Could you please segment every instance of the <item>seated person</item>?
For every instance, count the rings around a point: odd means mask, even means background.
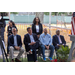
[[[19,52],[18,56],[15,58],[16,63],[17,62],[21,62],[19,59],[24,52],[24,48],[23,50],[22,45],[21,36],[19,35],[17,35],[17,29],[16,28],[12,28],[12,31],[13,35],[10,35],[8,39],[10,40],[8,40],[9,44],[9,48],[11,61],[14,62],[14,53],[13,55],[14,51],[14,50],[18,50]]]
[[[26,52],[29,52],[31,56],[32,53],[33,56],[32,57],[34,62],[37,62],[37,59],[36,50],[39,46],[39,42],[36,34],[32,33],[32,29],[29,27],[28,26],[27,31],[28,32],[24,37],[24,43],[26,50]],[[32,61],[30,60],[28,59],[28,61]],[[30,57],[29,57],[30,59],[32,58]]]
[[[12,31],[12,29],[13,27],[17,29],[17,27],[16,27],[14,22],[11,20],[9,22],[9,26],[7,28],[8,37],[13,34]],[[9,57],[9,44],[7,40],[7,54]]]
[[[39,41],[40,39],[41,45],[40,44],[42,53],[43,56],[43,60],[46,61],[45,54],[45,48],[49,50],[51,50],[49,57],[49,60],[52,60],[52,58],[54,51],[54,46],[52,44],[52,40],[51,35],[47,33],[47,29],[45,27],[44,32],[44,33],[40,35]]]
[[[66,42],[64,38],[64,36],[60,35],[60,30],[57,30],[56,33],[57,34],[53,36],[53,44],[55,48],[55,49],[59,49],[60,45],[62,45],[66,46]]]

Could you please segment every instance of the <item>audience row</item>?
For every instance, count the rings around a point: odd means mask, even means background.
[[[66,42],[64,38],[64,36],[60,35],[60,31],[58,30],[56,31],[56,35],[53,36],[53,38],[51,38],[51,35],[47,33],[47,29],[45,27],[44,31],[41,22],[40,24],[40,20],[37,16],[36,18],[34,18],[32,26],[32,28],[28,27],[27,30],[28,33],[24,35],[24,41],[23,42],[25,46],[26,51],[28,54],[27,55],[28,61],[32,61],[37,62],[38,60],[37,61],[36,49],[40,50],[40,52],[41,52],[43,56],[43,60],[46,61],[45,53],[45,49],[50,50],[49,58],[47,59],[52,60],[53,60],[52,57],[53,57],[54,49],[56,50],[59,49],[60,45],[62,45],[66,46]],[[7,30],[8,32],[8,41],[7,54],[9,54],[12,62],[14,62],[14,50],[19,50],[20,51],[18,55],[15,60],[17,63],[17,61],[20,62],[20,60],[19,60],[21,56],[24,52],[24,48],[22,47],[22,43],[21,36],[17,34],[18,30],[13,21],[9,21],[9,25]]]

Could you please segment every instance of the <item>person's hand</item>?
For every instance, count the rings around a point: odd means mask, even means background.
[[[37,35],[38,39],[40,36],[41,35]]]
[[[11,33],[8,34],[13,35]]]
[[[61,45],[58,45],[58,47],[61,47]]]
[[[18,48],[19,51],[20,49],[20,47],[16,47]]]
[[[33,42],[31,43],[29,44],[32,45],[33,45],[37,42]]]
[[[30,49],[29,53],[32,54],[32,51]]]
[[[49,46],[47,46],[48,51],[49,50]]]
[[[48,48],[50,47],[45,45],[46,49],[50,49]]]
[[[20,47],[16,46],[15,47],[16,50],[20,50]]]
[[[18,49],[16,45],[14,48],[17,49]]]
[[[62,45],[57,44],[57,46],[61,47],[60,46]]]

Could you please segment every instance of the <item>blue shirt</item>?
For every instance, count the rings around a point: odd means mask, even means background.
[[[31,42],[35,42],[34,37],[33,39],[33,34],[31,35],[29,34]]]
[[[17,46],[18,46],[17,43],[17,39],[16,35],[13,35],[14,39],[14,45]]]
[[[39,39],[42,44],[45,45],[51,45],[52,43],[52,39],[50,34],[46,34],[46,36],[43,32],[43,34],[41,34]]]

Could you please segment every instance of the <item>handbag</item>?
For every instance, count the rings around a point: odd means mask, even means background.
[[[27,54],[28,63],[29,62],[34,61],[34,59],[33,54]]]

